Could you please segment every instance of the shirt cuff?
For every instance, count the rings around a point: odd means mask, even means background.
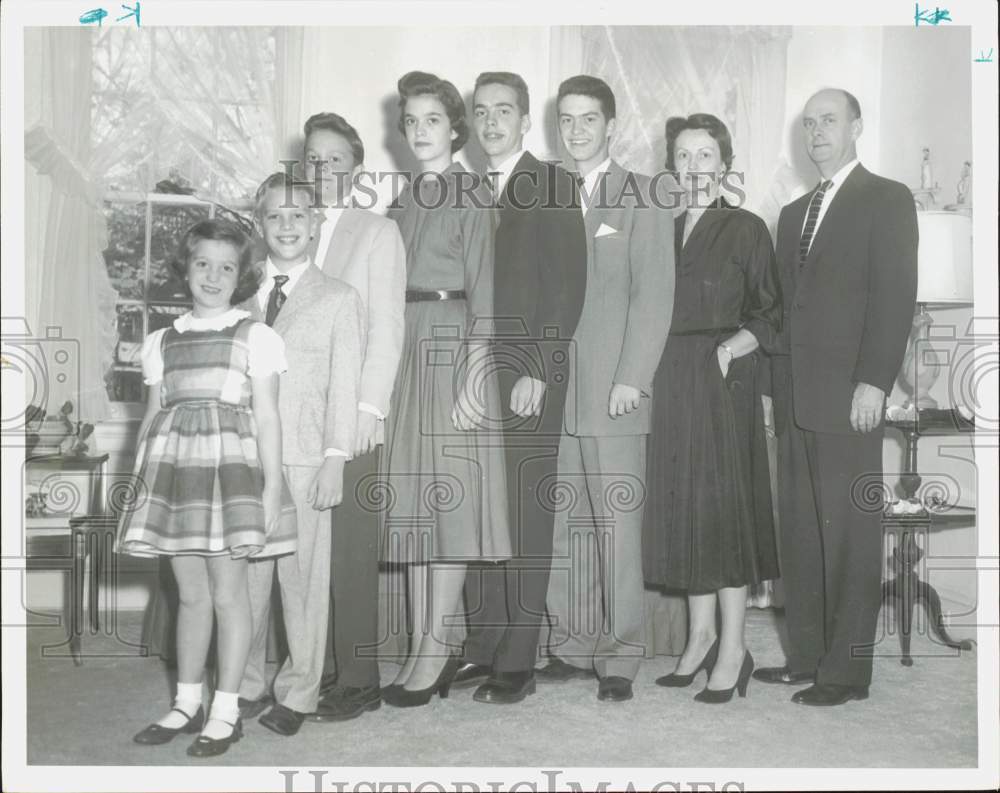
[[[324,458],[335,456],[341,456],[347,458],[351,457],[348,453],[336,448],[327,448],[324,452]]]
[[[358,402],[358,409],[373,415],[380,420],[385,420],[385,414],[376,407],[375,406],[365,402]]]

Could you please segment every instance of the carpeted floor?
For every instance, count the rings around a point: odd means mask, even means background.
[[[672,670],[676,660],[667,656],[645,662],[635,683],[635,698],[626,704],[597,702],[595,682],[539,684],[537,693],[518,706],[502,707],[474,703],[470,690],[453,691],[450,698],[404,711],[386,706],[357,720],[338,724],[306,723],[295,738],[279,737],[253,721],[246,726],[244,739],[211,763],[222,765],[309,766],[320,768],[362,766],[678,767],[973,767],[977,758],[976,653],[957,654],[918,634],[913,641],[914,666],[907,668],[898,663],[898,638],[888,635],[879,646],[871,698],[835,708],[808,708],[789,703],[792,688],[751,682],[748,698],[717,707],[694,702],[691,696],[705,684],[701,675],[690,689],[670,690],[654,686],[654,678]],[[29,632],[27,763],[53,765],[156,765],[205,764],[186,756],[187,736],[160,747],[141,747],[130,742],[133,734],[162,713],[169,700],[169,680],[161,660],[100,654],[126,651],[112,637],[94,637],[85,644],[85,665],[74,669],[71,659],[43,657],[42,646],[60,640],[58,628],[32,628]],[[752,610],[748,618],[748,644],[759,666],[782,662],[778,633],[781,621],[774,611]],[[122,616],[117,636],[126,641],[137,642],[140,615]],[[382,676],[389,679],[395,671],[387,664]]]

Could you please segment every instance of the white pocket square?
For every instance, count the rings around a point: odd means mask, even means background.
[[[596,233],[594,238],[599,238],[604,236],[613,234],[618,233],[618,230],[606,224],[602,223]]]

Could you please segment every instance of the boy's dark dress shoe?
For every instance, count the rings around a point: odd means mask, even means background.
[[[792,697],[792,702],[797,704],[817,706],[833,706],[843,704],[851,700],[863,700],[868,698],[869,690],[867,686],[851,686],[832,684],[821,684],[817,683],[803,690],[796,692]]]
[[[813,682],[815,677],[814,673],[797,673],[793,672],[786,666],[779,667],[762,667],[754,671],[752,677],[754,679],[764,683],[795,685]]]
[[[307,718],[311,721],[323,722],[342,721],[350,720],[361,716],[366,712],[380,709],[382,702],[381,692],[378,686],[337,689],[321,698],[315,713],[308,714]]]
[[[547,682],[563,682],[573,679],[593,679],[597,674],[591,669],[583,669],[567,663],[558,658],[553,656],[547,665],[534,671],[539,680]]]
[[[246,720],[250,720],[256,717],[269,707],[274,704],[274,700],[272,696],[266,694],[254,700],[238,697],[238,706],[240,717]]]
[[[470,687],[474,685],[478,685],[486,681],[490,676],[492,671],[490,666],[472,663],[464,663],[458,668],[451,686],[457,689]]]
[[[179,728],[168,728],[155,723],[148,726],[133,737],[134,742],[144,745],[159,745],[167,743],[181,733],[196,733],[201,730],[204,720],[204,711],[200,705],[194,716],[188,717],[188,722]],[[186,712],[178,708],[171,709],[187,716]]]
[[[271,710],[259,718],[259,723],[278,734],[286,736],[295,735],[299,730],[305,718],[305,714],[291,709],[281,704],[275,704]]]
[[[242,719],[238,718],[229,736],[221,739],[214,739],[201,735],[187,748],[187,755],[195,757],[211,757],[220,755],[226,752],[231,744],[238,742],[242,736]]]
[[[525,672],[502,672],[494,673],[487,682],[480,686],[473,695],[474,701],[493,704],[514,704],[522,701],[529,695],[535,693],[536,687],[533,670]]]
[[[608,676],[600,679],[597,698],[602,701],[611,701],[618,702],[630,700],[633,696],[632,685],[631,681],[626,678],[617,676]]]

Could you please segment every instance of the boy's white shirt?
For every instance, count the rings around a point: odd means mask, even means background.
[[[305,261],[294,266],[284,273],[279,270],[268,256],[265,263],[265,277],[260,285],[257,293],[258,303],[262,312],[266,312],[266,307],[275,283],[274,276],[279,275],[286,275],[289,279],[282,287],[282,291],[287,297],[303,274],[312,264],[311,258],[306,257]],[[350,458],[349,454],[342,450],[330,447],[324,450],[324,457],[339,456]]]

